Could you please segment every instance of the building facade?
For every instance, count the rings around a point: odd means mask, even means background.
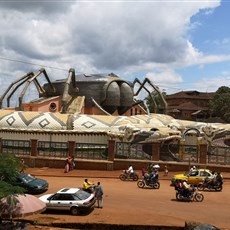
[[[213,98],[215,93],[207,93],[195,91],[182,91],[177,93],[169,95],[166,95],[166,100],[168,104],[167,113],[177,119],[187,120],[202,121],[208,119],[211,115],[209,108],[209,103],[212,99]]]

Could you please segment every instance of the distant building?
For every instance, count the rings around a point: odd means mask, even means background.
[[[172,116],[177,119],[188,120],[200,121],[208,119],[211,115],[209,108],[209,103],[212,98],[213,98],[215,93],[211,93],[194,91],[182,91],[177,93],[169,95],[166,95],[166,100],[168,104],[167,114]]]

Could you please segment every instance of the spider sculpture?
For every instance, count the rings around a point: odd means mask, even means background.
[[[32,82],[34,83],[38,92],[40,99],[45,99],[57,96],[61,97],[61,113],[68,113],[68,108],[73,100],[79,97],[84,97],[84,106],[90,108],[95,106],[104,113],[110,115],[117,113],[118,115],[122,115],[129,109],[137,103],[134,98],[139,94],[142,89],[144,89],[148,92],[156,110],[157,105],[150,91],[144,86],[147,82],[159,96],[163,105],[164,109],[166,109],[167,105],[159,89],[147,78],[142,83],[136,78],[133,83],[124,80],[112,73],[108,74],[93,74],[89,75],[85,74],[81,74],[75,75],[75,71],[73,68],[69,69],[69,74],[66,79],[51,81],[43,67],[36,73],[31,72],[11,83],[4,93],[0,98],[0,108],[2,108],[4,98],[7,97],[7,107],[10,107],[10,102],[12,97],[19,88],[19,87],[24,86],[18,97],[18,109],[19,111],[23,110],[23,99],[27,90]],[[45,77],[47,83],[41,85],[38,80],[42,73]],[[134,92],[134,85],[138,82],[140,86],[136,92]]]

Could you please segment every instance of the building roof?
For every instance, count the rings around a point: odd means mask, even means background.
[[[157,114],[126,116],[91,115],[67,114],[44,112],[28,112],[5,110],[0,110],[0,131],[2,132],[6,131],[23,132],[31,132],[48,133],[46,132],[65,133],[69,134],[72,133],[92,133],[99,134],[103,133],[112,138],[118,138],[125,142],[133,142],[137,140],[140,142],[150,142],[181,138],[181,132],[187,128],[193,127],[200,130],[204,127],[210,126],[207,123],[175,119],[169,115]],[[225,124],[217,123],[212,125],[215,129],[226,130],[230,130],[230,124]]]
[[[193,111],[200,110],[208,110],[208,107],[204,107],[198,106],[191,102],[184,102],[186,103],[182,103],[176,106],[170,106],[169,104],[168,109],[169,110],[174,109],[181,110],[179,111],[184,110],[189,110]]]
[[[166,97],[167,101],[169,99],[183,98],[184,99],[192,98],[194,99],[195,97],[201,99],[209,99],[213,98],[213,97],[215,93],[211,92],[207,93],[209,92],[190,91],[181,91],[174,94],[168,95],[166,95]]]

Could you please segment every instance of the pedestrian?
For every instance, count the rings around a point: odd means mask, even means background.
[[[98,209],[99,208],[103,208],[103,189],[100,183],[99,181],[95,187],[95,196],[97,200]]]
[[[72,157],[70,156],[68,156],[68,161],[67,159],[69,167],[69,171],[72,171],[73,170]]]
[[[72,170],[75,169],[76,165],[75,160],[73,155],[72,157]]]
[[[64,173],[68,173],[69,171],[69,158],[66,158],[65,162]]]
[[[167,165],[165,165],[164,170],[164,176],[168,176],[168,169]]]
[[[21,158],[20,163],[20,173],[24,173],[25,169],[26,169],[26,166],[23,158],[22,160]]]

